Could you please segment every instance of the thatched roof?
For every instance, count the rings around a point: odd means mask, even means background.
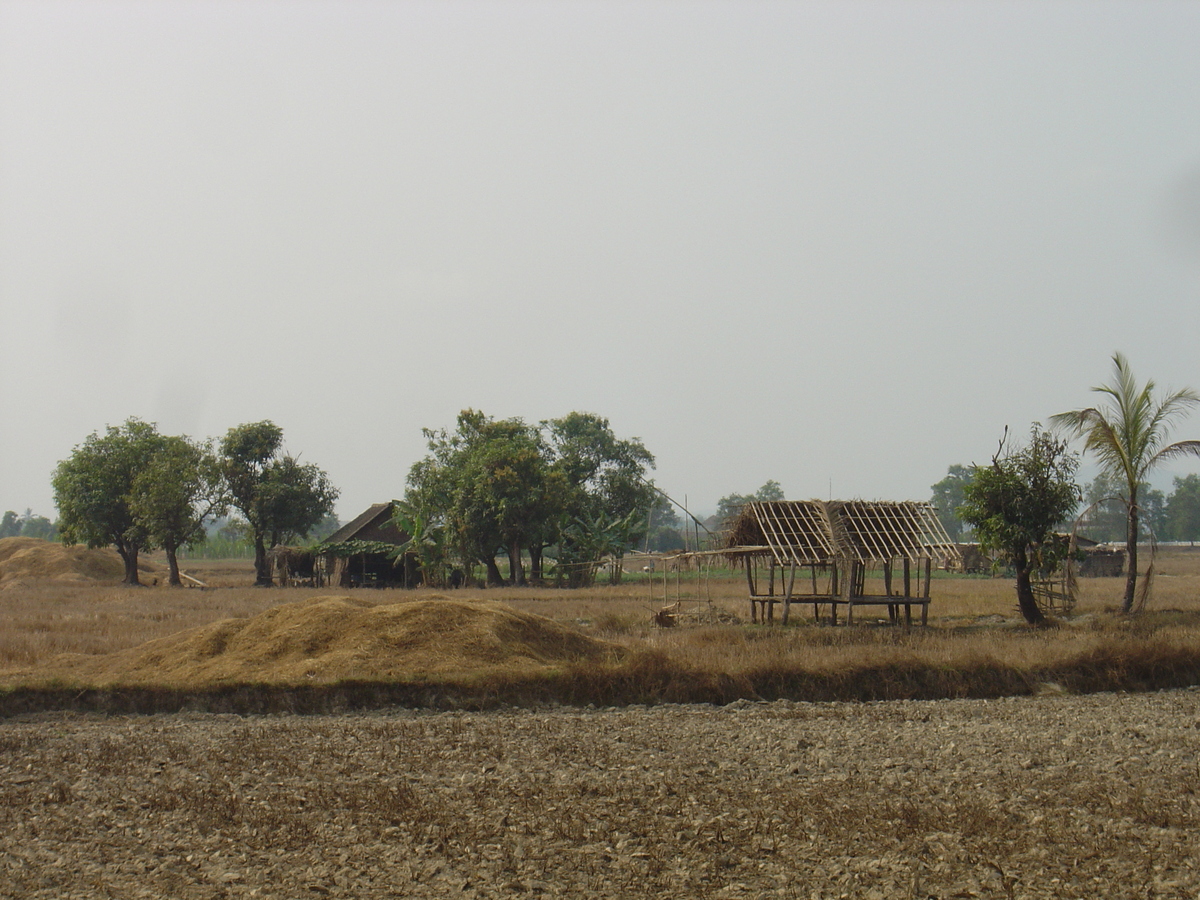
[[[411,537],[393,523],[392,517],[394,502],[372,504],[368,509],[325,539],[322,543],[326,545],[351,541],[367,541],[387,543],[398,545],[403,544]]]
[[[924,502],[846,501],[759,501],[746,504],[733,524],[722,552],[732,556],[763,556],[772,558],[780,565],[808,565],[850,560],[864,563],[908,559],[956,559],[959,553],[939,521],[933,506]]]

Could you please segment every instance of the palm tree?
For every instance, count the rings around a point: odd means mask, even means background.
[[[1200,441],[1190,440],[1166,444],[1171,423],[1189,412],[1192,407],[1200,403],[1200,394],[1189,388],[1175,391],[1160,399],[1154,396],[1155,383],[1152,379],[1139,387],[1125,356],[1119,352],[1113,355],[1114,375],[1112,383],[1091,389],[1106,396],[1108,402],[1100,406],[1062,413],[1051,417],[1052,426],[1085,439],[1084,452],[1093,452],[1105,473],[1120,480],[1126,487],[1127,528],[1126,535],[1128,566],[1122,613],[1133,611],[1137,574],[1137,545],[1139,529],[1138,490],[1149,472],[1160,462],[1187,455],[1200,456]]]

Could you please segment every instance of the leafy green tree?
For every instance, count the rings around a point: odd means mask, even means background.
[[[454,567],[453,550],[450,544],[448,531],[443,522],[431,522],[424,511],[407,498],[394,504],[393,519],[396,525],[410,537],[399,549],[398,554],[410,553],[415,555],[424,583],[432,587],[446,587]]]
[[[529,551],[531,577],[537,581],[542,575],[542,555],[546,548],[558,544],[561,560],[595,546],[599,540],[571,546],[589,524],[602,524],[605,538],[613,534],[611,522],[632,523],[623,533],[627,541],[636,541],[645,532],[647,516],[655,491],[643,477],[654,459],[637,440],[618,440],[604,418],[580,412],[532,426],[518,418],[497,420],[473,409],[460,412],[454,431],[424,429],[430,453],[409,470],[406,494],[397,521],[403,527],[419,525],[426,551],[440,560],[453,553],[467,566],[479,561],[485,566],[488,584],[503,583],[495,557],[499,547],[508,552],[510,576],[517,585],[526,582],[523,553]]]
[[[949,466],[946,478],[931,486],[932,494],[931,502],[937,511],[938,517],[948,536],[956,542],[962,540],[965,531],[963,522],[958,511],[965,501],[965,489],[972,479],[973,470],[962,465],[957,464]]]
[[[1103,405],[1058,414],[1051,418],[1052,425],[1073,436],[1084,438],[1084,453],[1093,452],[1105,473],[1120,481],[1126,508],[1127,575],[1122,611],[1128,614],[1134,610],[1137,576],[1139,521],[1143,508],[1139,501],[1139,492],[1148,475],[1160,462],[1189,455],[1200,456],[1200,441],[1188,440],[1167,444],[1171,424],[1200,403],[1200,395],[1190,388],[1174,391],[1161,398],[1155,396],[1155,383],[1151,380],[1139,386],[1125,357],[1119,352],[1113,355],[1113,383],[1091,388],[1105,397]]]
[[[1118,481],[1106,472],[1101,472],[1090,483],[1084,493],[1085,510],[1082,524],[1086,529],[1087,536],[1094,540],[1105,542],[1119,541],[1125,536],[1126,516],[1125,504],[1122,498],[1123,491]]]
[[[560,540],[559,561],[561,570],[566,570],[568,587],[586,587],[594,583],[595,574],[602,560],[607,556],[615,560],[615,567],[619,568],[619,560],[632,544],[634,530],[643,526],[644,517],[636,511],[621,519],[614,518],[602,510],[589,519],[577,517],[564,526]]]
[[[1200,475],[1190,474],[1182,478],[1174,477],[1173,490],[1166,503],[1167,533],[1171,539],[1194,543],[1200,540]]]
[[[1004,440],[989,466],[975,466],[970,482],[964,488],[965,500],[960,510],[961,519],[975,527],[983,551],[998,553],[1014,566],[1019,609],[1028,623],[1038,625],[1047,621],[1032,590],[1032,572],[1055,568],[1067,550],[1065,543],[1054,539],[1055,527],[1072,514],[1080,498],[1079,490],[1074,481],[1079,459],[1067,449],[1067,445],[1034,424],[1028,445],[1004,451]]]
[[[652,526],[653,510],[659,507],[661,496],[646,474],[655,467],[655,458],[638,438],[619,439],[612,430],[608,419],[592,413],[574,411],[565,416],[544,422],[554,471],[560,474],[565,483],[558,516],[546,533],[549,542],[559,542],[560,560],[590,553],[609,554],[619,560],[627,550],[643,541]],[[590,538],[583,538],[583,531],[589,525],[600,530]],[[613,535],[619,535],[622,539],[614,544]]]
[[[1100,472],[1084,492],[1085,511],[1082,518],[1088,537],[1101,542],[1116,542],[1124,539],[1127,520],[1124,496],[1125,491],[1119,480],[1105,472]],[[1147,482],[1141,482],[1138,487],[1143,513],[1140,517],[1141,537],[1145,538],[1152,534],[1162,538],[1166,524],[1165,513],[1165,497],[1162,491],[1155,489]]]
[[[1152,535],[1157,539],[1165,538],[1167,524],[1166,515],[1166,496],[1163,491],[1151,487],[1149,483],[1143,482],[1139,487],[1140,504],[1143,510],[1141,518],[1141,534],[1145,539]]]
[[[46,540],[54,540],[57,535],[57,530],[53,522],[43,516],[33,514],[32,510],[27,508],[23,515],[11,510],[6,511],[0,521],[0,538],[11,537],[28,537]]]
[[[735,518],[739,515],[743,507],[750,502],[764,502],[781,501],[786,498],[779,482],[772,480],[767,480],[755,493],[747,495],[737,494],[731,494],[721,498],[718,502],[716,517],[719,525],[725,527]]]
[[[4,513],[2,520],[0,518],[0,539],[19,536],[21,533],[22,527],[18,515],[15,511],[9,510]]]
[[[28,537],[51,541],[57,539],[57,529],[54,523],[44,516],[34,515],[28,507],[20,520],[20,536]]]
[[[342,524],[334,512],[330,512],[315,525],[309,533],[309,538],[315,542],[319,542],[330,536],[340,528]]]
[[[544,542],[544,523],[555,516],[561,504],[559,479],[551,477],[549,452],[537,428],[516,419],[495,420],[476,410],[463,410],[458,417],[455,431],[424,429],[430,453],[410,469],[403,515],[420,519],[423,531],[432,535],[445,528],[447,547],[454,547],[464,564],[483,563],[489,586],[504,582],[495,558],[498,549],[504,548],[509,556],[511,576],[516,584],[526,583],[521,548]]]
[[[663,552],[686,549],[686,542],[683,531],[683,522],[671,500],[657,490],[650,511],[646,528],[646,534],[643,540],[647,550],[655,552]]]
[[[134,477],[130,494],[130,508],[135,518],[154,544],[163,548],[167,556],[170,586],[181,585],[177,555],[181,546],[197,544],[206,538],[205,522],[224,513],[227,507],[227,496],[219,462],[212,450],[211,443],[197,444],[184,437],[164,437],[158,450]]]
[[[120,427],[108,426],[104,435],[94,433],[76,447],[69,458],[59,463],[52,478],[55,502],[60,514],[59,528],[62,539],[68,544],[83,543],[92,548],[112,545],[121,557],[125,568],[124,584],[139,585],[138,562],[140,550],[153,546],[152,537],[134,512],[133,501],[134,484],[138,475],[146,469],[163,446],[165,440],[154,424],[131,418]]]
[[[304,537],[333,510],[338,493],[322,470],[311,464],[303,464],[282,450],[283,434],[280,428],[269,420],[232,427],[221,441],[219,452],[220,468],[228,487],[231,505],[244,517],[253,540],[255,552],[256,585],[268,586],[272,584],[266,553],[268,549],[288,540]]]

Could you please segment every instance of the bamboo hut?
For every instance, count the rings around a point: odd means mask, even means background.
[[[903,609],[905,626],[911,625],[913,606],[920,608],[922,625],[927,623],[932,567],[955,568],[962,562],[958,549],[945,532],[932,505],[921,502],[841,501],[757,501],[746,504],[734,522],[720,553],[745,567],[752,621],[773,622],[775,603],[782,603],[783,622],[787,624],[792,603],[811,603],[816,622],[826,606],[830,621],[836,625],[839,607],[845,607],[847,624],[852,624],[857,607],[884,606],[893,622]]]
[[[342,587],[412,587],[421,583],[421,571],[412,553],[399,554],[399,548],[410,540],[410,536],[393,521],[394,502],[375,504],[324,540],[318,548],[317,579],[319,584]]]

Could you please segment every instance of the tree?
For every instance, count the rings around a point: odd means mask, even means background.
[[[1183,478],[1175,477],[1173,484],[1174,489],[1166,503],[1166,531],[1171,539],[1193,543],[1200,539],[1200,475],[1190,474]]]
[[[163,548],[167,556],[170,586],[181,585],[177,555],[179,547],[203,541],[206,535],[205,522],[227,511],[227,495],[219,463],[212,450],[211,443],[197,444],[184,437],[164,437],[158,450],[134,477],[130,493],[130,508],[136,520],[154,544]]]
[[[1066,543],[1053,539],[1056,526],[1072,514],[1080,498],[1079,489],[1073,481],[1079,459],[1068,451],[1066,442],[1058,440],[1035,424],[1032,428],[1028,446],[1005,451],[1003,438],[990,466],[974,466],[971,481],[964,488],[965,500],[960,510],[961,519],[974,526],[984,552],[997,552],[1014,566],[1019,609],[1026,621],[1035,625],[1045,624],[1046,619],[1032,592],[1032,572],[1056,568],[1066,550]]]
[[[1050,419],[1053,426],[1072,436],[1084,438],[1084,453],[1093,452],[1105,473],[1119,480],[1123,490],[1126,514],[1127,577],[1121,612],[1128,614],[1134,610],[1137,573],[1140,504],[1139,491],[1149,472],[1163,461],[1188,455],[1200,456],[1200,441],[1190,440],[1166,444],[1172,423],[1200,403],[1200,396],[1189,387],[1156,399],[1153,379],[1139,386],[1125,357],[1119,352],[1112,357],[1114,369],[1112,383],[1091,388],[1105,397],[1103,405],[1058,414]]]
[[[718,502],[718,507],[716,516],[718,525],[725,528],[741,511],[744,506],[751,502],[764,502],[781,501],[785,499],[785,495],[778,481],[768,480],[754,493],[749,495],[731,494],[721,498]]]
[[[424,429],[430,453],[410,468],[405,499],[398,511],[398,524],[419,527],[423,551],[448,566],[447,553],[455,552],[466,566],[480,561],[485,567],[489,585],[503,582],[495,557],[500,546],[508,552],[510,575],[515,584],[525,583],[523,552],[529,552],[531,579],[542,577],[542,554],[548,546],[559,545],[560,561],[612,545],[613,534],[623,535],[626,544],[641,540],[655,492],[644,476],[654,459],[638,440],[618,440],[603,417],[577,412],[532,426],[517,418],[496,420],[474,409],[460,412],[454,431]],[[602,533],[575,546],[574,542],[593,524]]]
[[[44,516],[34,515],[31,509],[27,508],[24,514],[19,514],[11,510],[6,511],[0,519],[0,538],[11,537],[29,537],[47,540],[54,540],[57,534],[57,530],[54,524]]]
[[[612,430],[608,419],[592,413],[574,411],[563,417],[542,422],[553,457],[553,468],[566,481],[559,514],[545,536],[559,544],[560,560],[583,556],[596,563],[605,554],[618,560],[632,547],[642,542],[652,528],[653,511],[660,506],[662,498],[646,474],[655,467],[655,458],[638,438],[619,439]],[[584,534],[591,527],[594,533]]]
[[[1126,512],[1119,481],[1106,472],[1100,472],[1088,486],[1084,494],[1084,502],[1086,506],[1082,522],[1086,529],[1087,536],[1095,541],[1106,542],[1120,541],[1124,536],[1126,525]]]
[[[972,479],[973,469],[957,464],[949,466],[947,476],[930,488],[933,492],[931,502],[937,511],[938,517],[948,536],[956,542],[961,540],[965,532],[964,525],[958,511],[965,501],[965,489]]]
[[[513,583],[526,583],[521,548],[545,542],[544,525],[560,508],[561,479],[551,476],[549,452],[538,429],[517,418],[497,420],[470,408],[459,413],[455,431],[424,429],[430,454],[411,468],[402,514],[410,524],[420,523],[424,539],[455,547],[465,565],[480,561],[485,567],[489,586],[504,583],[495,559],[499,547],[507,549]],[[438,538],[438,529],[446,529],[446,537]]]
[[[304,537],[332,511],[338,494],[325,473],[314,465],[302,463],[282,450],[283,430],[269,420],[232,427],[220,443],[220,467],[228,486],[230,502],[245,518],[254,544],[255,554],[256,586],[270,586],[272,581],[266,558],[266,550],[287,540]]]
[[[125,568],[124,584],[140,585],[138,574],[139,551],[152,547],[152,538],[135,513],[133,506],[134,481],[147,468],[165,442],[155,425],[132,418],[119,427],[108,426],[104,435],[94,433],[75,449],[69,458],[59,463],[52,478],[55,502],[60,514],[59,528],[62,539],[68,544],[83,543],[92,548],[113,545],[121,557]]]
[[[9,510],[4,513],[2,520],[0,518],[0,539],[10,537],[15,537],[21,535],[22,527],[18,515],[15,511]]]
[[[655,552],[662,552],[685,549],[686,543],[683,532],[683,521],[678,514],[672,501],[665,495],[656,491],[649,513],[646,528],[646,533],[643,539],[646,549]]]
[[[20,536],[29,537],[50,541],[55,540],[57,536],[57,530],[56,525],[44,516],[33,514],[31,509],[27,508],[20,520]]]

